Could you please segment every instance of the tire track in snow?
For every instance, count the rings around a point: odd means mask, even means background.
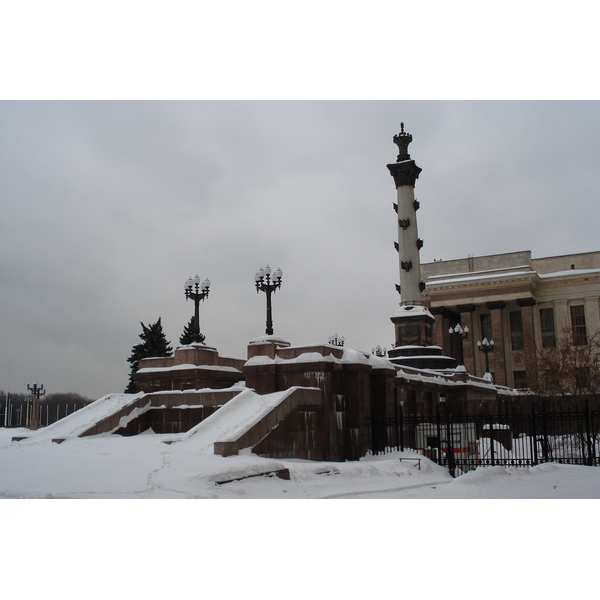
[[[379,490],[372,490],[357,492],[348,492],[324,496],[321,496],[320,499],[329,499],[352,498],[364,496],[395,492],[401,492],[405,490],[424,488],[432,488],[435,486],[446,485],[450,482],[446,481],[434,482],[429,482],[425,484],[419,484]]]

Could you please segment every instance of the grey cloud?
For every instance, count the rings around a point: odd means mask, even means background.
[[[0,388],[22,391],[28,377],[44,378],[50,391],[76,391],[95,397],[123,389],[127,381],[127,357],[140,331],[139,323],[162,317],[167,335],[175,345],[193,310],[183,297],[183,281],[195,273],[212,280],[211,295],[201,307],[201,325],[209,342],[225,354],[243,356],[248,340],[264,332],[264,298],[253,290],[254,271],[267,263],[284,270],[283,286],[274,299],[275,331],[295,344],[324,340],[335,332],[345,336],[348,345],[360,349],[390,345],[394,333],[389,319],[399,300],[393,285],[398,281],[393,182],[385,165],[395,161],[397,150],[391,141],[402,120],[414,138],[410,153],[423,170],[415,192],[421,203],[419,230],[425,241],[422,260],[529,249],[537,256],[596,250],[599,108],[598,102],[356,102],[4,102],[0,104],[0,173],[2,220],[0,227],[0,281],[1,321]]]

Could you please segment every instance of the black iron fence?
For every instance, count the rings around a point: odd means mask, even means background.
[[[28,427],[31,415],[31,400],[18,401],[13,402],[9,399],[0,402],[0,427],[14,428],[21,427]],[[82,402],[70,402],[58,403],[51,405],[40,402],[40,426],[43,427],[47,426],[82,408],[86,404]]]
[[[600,410],[591,410],[586,402],[570,410],[548,410],[543,404],[534,406],[527,412],[509,411],[497,414],[453,415],[442,404],[434,414],[420,415],[405,415],[401,406],[397,409],[396,416],[383,419],[371,418],[371,448],[374,453],[384,452],[388,449],[416,450],[440,465],[447,466],[452,476],[483,466],[526,467],[548,462],[594,466],[599,466],[600,446]]]

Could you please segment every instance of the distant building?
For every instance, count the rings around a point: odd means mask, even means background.
[[[565,333],[570,331],[575,342],[584,340],[600,329],[600,252],[595,252],[533,259],[530,250],[489,256],[470,256],[464,259],[436,261],[420,265],[426,285],[422,300],[436,318],[433,329],[433,343],[442,347],[444,354],[457,357],[462,353],[465,368],[470,374],[482,376],[485,371],[485,354],[478,351],[477,341],[494,339],[494,351],[489,353],[490,369],[497,384],[519,388],[530,387],[537,378],[537,351],[555,347]],[[461,340],[448,332],[458,324],[469,329],[466,338]]]

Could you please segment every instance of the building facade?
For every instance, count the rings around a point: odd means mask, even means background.
[[[497,384],[519,388],[534,387],[540,373],[539,354],[556,347],[567,336],[576,344],[585,345],[600,329],[600,252],[595,252],[533,259],[530,250],[496,255],[482,256],[422,264],[422,274],[427,285],[423,295],[424,303],[435,317],[433,342],[442,347],[443,353],[460,359],[469,373],[482,376],[486,369],[486,357],[489,362],[489,369]],[[476,343],[494,341],[493,350],[486,355]]]

